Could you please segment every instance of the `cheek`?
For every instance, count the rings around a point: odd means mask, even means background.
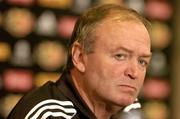
[[[142,72],[139,73],[142,74],[138,77],[140,77],[140,81],[139,81],[142,86],[143,84],[145,79],[146,71]]]
[[[138,94],[139,92],[142,88],[144,83],[144,76],[142,77],[138,80],[137,81],[137,85],[136,83],[137,87],[138,88],[139,88]]]
[[[110,73],[108,73],[112,76],[110,77],[113,77],[113,79],[120,79],[124,77],[125,66],[121,65],[120,66],[115,64],[116,65],[110,65],[112,66],[107,68]]]

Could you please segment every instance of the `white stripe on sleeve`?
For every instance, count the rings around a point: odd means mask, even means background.
[[[64,117],[66,119],[73,119],[71,118],[75,115],[70,116],[65,114],[61,112],[47,112],[44,114],[43,115],[41,119],[45,119],[50,116],[57,117]]]
[[[57,105],[51,105],[47,106],[44,106],[37,111],[31,118],[32,119],[36,119],[40,116],[39,115],[43,113],[43,111],[49,110],[52,109],[57,109],[61,111],[63,111],[66,113],[71,113],[75,114],[76,112],[77,111],[73,108],[65,108],[61,106]],[[63,113],[64,112],[62,112],[62,113]]]
[[[42,109],[40,107],[44,105],[48,105],[46,104],[52,103],[57,104],[63,106],[70,106],[74,107],[73,103],[70,101],[61,101],[53,99],[47,99],[49,100],[45,100],[39,103],[30,110],[26,116],[25,119],[29,119],[29,118],[32,114],[33,113],[38,111],[39,109],[38,108]]]

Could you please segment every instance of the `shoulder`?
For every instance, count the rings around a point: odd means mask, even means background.
[[[65,96],[61,94],[57,87],[55,83],[49,82],[47,83],[41,87],[30,92],[23,97],[18,103],[12,111],[9,116],[8,119],[12,119],[16,118],[21,119],[28,119],[32,118],[35,119],[46,118],[50,116],[55,117],[60,117],[69,118],[75,115],[76,113],[76,111],[72,102],[65,97]]]
[[[71,118],[77,113],[76,109],[74,107],[73,103],[70,101],[62,101],[55,99],[45,99],[47,100],[43,100],[35,105],[30,111],[26,114],[25,119],[31,119],[29,118],[36,119],[46,119],[48,117],[56,117]]]

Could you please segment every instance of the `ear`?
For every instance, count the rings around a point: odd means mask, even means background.
[[[85,70],[84,58],[84,54],[81,46],[78,42],[75,42],[72,47],[72,52],[71,50],[72,56],[72,61],[74,65],[80,72],[84,72]]]

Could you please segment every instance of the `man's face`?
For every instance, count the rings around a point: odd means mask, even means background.
[[[95,32],[96,34],[96,39],[95,43],[94,52],[90,54],[86,54],[85,63],[85,85],[87,89],[94,97],[98,101],[102,101],[109,104],[113,105],[122,106],[126,106],[130,104],[134,101],[138,94],[143,84],[145,76],[147,66],[149,62],[151,53],[150,50],[150,40],[148,32],[142,23],[138,23],[134,21],[123,22],[113,21],[105,21],[104,23],[97,27]]]

